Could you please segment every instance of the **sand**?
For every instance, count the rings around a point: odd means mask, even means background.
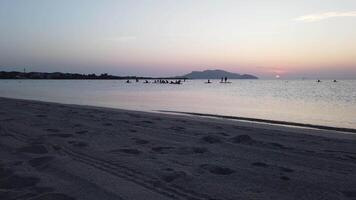
[[[203,117],[141,112],[113,109],[0,98],[0,199],[62,200],[81,199],[89,200],[108,199],[144,199],[148,200],[173,199],[205,200],[242,199],[356,199],[356,135],[328,130],[309,129]]]

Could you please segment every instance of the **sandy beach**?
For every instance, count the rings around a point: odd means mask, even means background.
[[[0,98],[0,199],[62,200],[81,199],[85,200],[112,199],[144,199],[148,200],[171,199],[201,200],[270,199],[333,199],[356,199],[356,134],[339,132],[333,130],[323,130],[300,128],[223,119],[206,118],[197,116],[175,115],[163,113],[153,113],[94,107]]]

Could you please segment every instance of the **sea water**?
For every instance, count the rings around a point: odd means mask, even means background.
[[[341,80],[337,82],[330,80],[322,80],[321,84],[313,80],[231,80],[231,83],[219,83],[218,79],[207,85],[204,80],[187,80],[180,85],[172,84],[159,84],[138,82],[132,81],[128,83],[124,80],[0,80],[0,96],[13,98],[37,100],[71,104],[90,105],[125,109],[147,111],[165,110],[214,114],[275,120],[350,128],[356,128],[356,80]]]

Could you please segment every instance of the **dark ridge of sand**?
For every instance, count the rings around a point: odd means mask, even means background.
[[[226,119],[238,120],[254,122],[269,123],[267,124],[283,125],[299,127],[306,128],[312,128],[325,130],[338,131],[343,132],[356,133],[356,129],[350,128],[335,127],[329,126],[318,125],[301,123],[284,121],[273,120],[254,118],[245,117],[229,116],[224,115],[208,114],[201,113],[187,112],[174,111],[162,110],[157,110],[160,112],[166,113],[183,114],[195,116],[210,117]]]
[[[0,199],[73,200],[81,199],[86,200],[108,199],[113,200],[145,199],[149,200],[170,199],[190,200],[275,199],[287,200],[294,199],[318,199],[349,200],[356,199],[356,135],[342,133],[332,129],[324,130],[298,128],[203,117],[141,112],[103,108],[0,98]]]

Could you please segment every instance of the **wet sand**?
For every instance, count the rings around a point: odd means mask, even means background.
[[[172,199],[206,200],[221,199],[356,199],[356,135],[329,130],[308,129],[230,120],[132,111],[113,109],[0,98],[0,199],[70,200],[75,199],[145,199],[149,200]]]

